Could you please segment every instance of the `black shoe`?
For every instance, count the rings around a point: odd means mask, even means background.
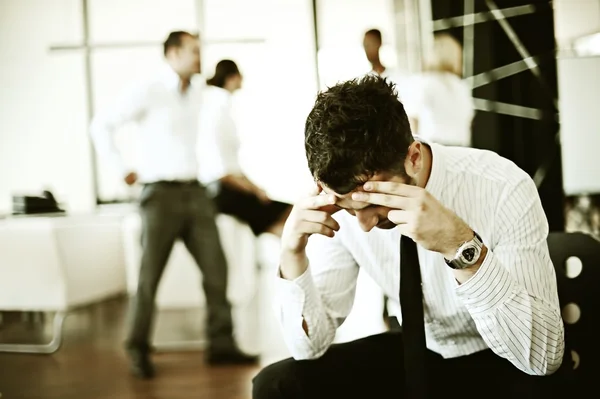
[[[153,365],[150,360],[149,352],[145,350],[132,349],[128,349],[128,352],[130,360],[130,369],[133,375],[139,378],[144,379],[150,379],[154,377],[155,373]]]
[[[247,355],[235,347],[227,350],[208,350],[206,357],[206,362],[211,365],[249,365],[256,364],[258,360],[258,356]]]

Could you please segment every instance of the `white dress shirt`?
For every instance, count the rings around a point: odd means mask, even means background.
[[[399,97],[405,108],[408,117],[416,119],[418,123],[416,134],[427,141],[448,145],[464,146],[471,147],[471,126],[475,111],[472,96],[471,89],[464,81],[454,74],[443,72],[427,72],[415,75],[403,81],[403,85],[399,89]]]
[[[219,87],[207,86],[204,91],[202,117],[200,121],[198,146],[199,156],[199,180],[206,184],[213,182],[229,174],[240,174],[242,171],[238,160],[240,144],[232,108],[232,96],[230,92]]]
[[[433,165],[426,189],[445,206],[451,209],[480,235],[489,251],[477,273],[460,286],[441,254],[418,247],[422,279],[427,347],[445,358],[452,358],[470,354],[489,348],[499,356],[507,359],[524,372],[535,375],[544,375],[554,372],[560,365],[564,350],[564,332],[558,299],[555,272],[549,256],[547,245],[548,224],[535,186],[531,178],[513,163],[492,152],[432,144]],[[304,274],[292,281],[277,277],[280,316],[289,349],[296,359],[317,358],[326,351],[333,340],[336,328],[341,324],[352,308],[359,267],[366,271],[396,305],[390,312],[402,320],[399,312],[400,236],[397,229],[388,230],[374,229],[368,233],[362,231],[354,217],[341,210],[334,215],[341,227],[333,239],[317,235],[310,236],[307,250],[310,266]],[[301,324],[304,318],[308,327],[308,337]]]
[[[145,183],[167,180],[172,181],[197,179],[198,172],[196,146],[198,131],[198,122],[203,90],[195,83],[189,86],[185,93],[180,92],[180,77],[166,64],[159,73],[134,85],[125,91],[120,98],[109,107],[98,113],[91,124],[91,134],[97,151],[101,160],[109,162],[124,176],[129,172],[137,172],[140,182]],[[131,170],[125,166],[122,157],[115,144],[114,136],[120,127],[133,121],[139,125],[139,163]]]

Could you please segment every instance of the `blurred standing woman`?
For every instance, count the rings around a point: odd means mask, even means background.
[[[214,76],[208,80],[204,98],[206,110],[201,113],[200,127],[200,150],[201,155],[200,180],[210,187],[219,213],[229,214],[248,224],[256,236],[266,232],[281,236],[284,224],[292,205],[271,200],[264,190],[254,184],[243,173],[238,160],[240,145],[232,110],[232,94],[241,88],[243,79],[237,65],[232,60],[222,60],[217,64]]]
[[[474,115],[474,109],[471,89],[462,79],[462,47],[456,39],[447,34],[435,34],[433,48],[429,55],[425,57],[423,72],[411,78],[405,87],[400,88],[399,93],[412,127],[413,135],[426,141],[449,145],[471,147],[471,126]]]

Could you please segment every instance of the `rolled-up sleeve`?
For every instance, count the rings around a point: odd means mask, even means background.
[[[498,230],[498,244],[488,251],[485,259],[477,273],[470,279],[455,289],[457,293],[473,318],[481,335],[489,347],[498,355],[508,360],[521,370],[532,375],[548,375],[556,371],[561,365],[564,351],[564,327],[559,306],[555,271],[549,255],[546,239],[548,234],[548,225],[534,182],[527,178],[511,189],[497,210]]]
[[[282,279],[279,270],[276,278],[277,310],[287,346],[292,356],[297,360],[318,358],[324,354],[334,340],[336,330],[349,314],[353,304],[359,268],[351,255],[337,237],[331,238],[320,236],[311,236],[307,250],[310,265],[303,274],[294,280]],[[302,327],[305,322],[307,331]]]

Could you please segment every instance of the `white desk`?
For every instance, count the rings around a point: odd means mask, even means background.
[[[90,214],[84,215],[49,216],[45,215],[9,217],[0,220],[0,310],[11,311],[26,311],[57,312],[55,327],[55,339],[48,345],[0,345],[0,351],[52,353],[60,346],[62,319],[71,308],[101,301],[109,297],[125,292],[126,286],[124,261],[121,236],[121,215]]]

